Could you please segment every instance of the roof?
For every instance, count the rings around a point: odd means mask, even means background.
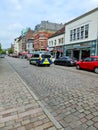
[[[65,25],[64,27],[57,31],[48,38],[51,38],[65,33]]]

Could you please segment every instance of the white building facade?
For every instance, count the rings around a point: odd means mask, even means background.
[[[92,10],[89,12],[76,18],[69,22],[65,24],[65,36],[64,40],[65,38],[64,54],[69,56],[76,57],[78,59],[82,59],[88,56],[94,55],[98,55],[98,8],[94,8],[96,9]]]
[[[14,42],[14,54],[18,55],[20,51],[21,53],[22,51],[22,41],[20,37],[19,37],[15,39]]]
[[[48,40],[48,42],[49,50],[53,52],[54,57],[56,58],[56,54],[60,56],[63,52],[64,50],[65,40],[64,42],[65,35],[64,30],[65,32],[65,27],[63,27],[63,28],[59,30],[51,36]]]
[[[18,39],[17,37],[14,41],[14,54],[18,55],[19,49],[19,44]]]
[[[29,52],[27,53],[32,53],[33,50],[34,52],[34,38],[30,39],[29,38],[26,44],[26,50]]]

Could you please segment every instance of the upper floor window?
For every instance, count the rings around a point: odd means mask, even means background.
[[[44,34],[40,34],[41,39],[42,38],[46,36]]]
[[[89,24],[82,26],[78,28],[71,30],[70,31],[70,41],[79,40],[80,39],[84,39],[88,38],[89,26]]]
[[[39,44],[42,46],[44,46],[44,43],[42,42]]]
[[[56,39],[54,42],[54,45],[56,45]]]
[[[64,38],[59,38],[58,41],[59,44],[63,44],[64,40]]]
[[[85,38],[89,38],[88,37],[89,25],[85,25]]]

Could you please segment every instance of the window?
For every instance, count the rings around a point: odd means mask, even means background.
[[[44,34],[40,34],[40,37],[44,37]]]
[[[78,40],[83,39],[89,38],[88,37],[89,27],[88,23],[87,25],[82,26],[78,28],[71,30],[70,31],[70,41]]]
[[[76,40],[76,29],[74,29],[73,32],[73,40]]]
[[[54,42],[54,45],[56,45],[56,39]]]
[[[93,61],[98,61],[98,58],[93,58],[92,57]]]
[[[58,43],[61,44],[62,44],[64,39],[63,38],[59,38],[61,39],[58,39]]]
[[[85,25],[85,38],[88,38],[88,35],[89,25]]]
[[[84,26],[82,26],[81,29],[81,39],[85,38],[84,37]]]
[[[42,58],[51,58],[51,55],[48,55],[44,54],[43,53]]]
[[[91,58],[87,57],[89,58],[87,58],[83,60],[88,62],[91,61]]]
[[[72,30],[70,30],[70,41],[72,41]]]
[[[38,58],[39,56],[39,54],[36,54],[32,55],[32,57]]]
[[[80,36],[80,28],[77,28],[77,40],[79,40]]]
[[[44,46],[44,43],[42,42],[39,44],[42,46]]]

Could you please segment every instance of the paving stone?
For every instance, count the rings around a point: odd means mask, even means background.
[[[50,68],[46,68],[40,67],[36,69],[36,66],[29,66],[28,62],[24,60],[18,59],[8,58],[7,60],[26,81],[29,82],[29,86],[32,91],[38,96],[41,101],[45,102],[45,106],[51,114],[53,114],[57,120],[62,122],[62,126],[67,130],[85,130],[97,128],[97,118],[98,114],[97,95],[97,89],[98,83],[97,79],[98,77],[93,73],[85,72],[81,73],[77,73],[74,67],[70,67],[56,66],[51,66]],[[49,125],[44,125],[51,121],[48,118],[43,116],[46,113],[42,113],[42,111],[35,112],[31,111],[34,109],[36,110],[41,107],[35,103],[34,99],[32,99],[32,97],[26,88],[24,84],[21,84],[19,77],[17,77],[14,71],[9,65],[6,60],[5,63],[4,68],[7,63],[7,65],[8,69],[4,69],[0,69],[4,72],[4,76],[6,79],[6,83],[4,83],[4,87],[2,88],[1,83],[0,86],[0,92],[1,92],[1,87],[5,93],[0,93],[0,95],[2,94],[2,102],[0,108],[0,112],[4,111],[4,115],[5,114],[3,118],[8,119],[5,117],[11,117],[5,113],[5,112],[8,108],[10,111],[13,107],[17,110],[16,111],[14,110],[10,113],[12,117],[17,114],[18,114],[17,118],[9,118],[10,120],[13,119],[15,121],[13,125],[16,124],[16,127],[11,130],[13,130],[17,128],[21,128],[20,123],[22,126],[22,123],[26,121],[24,120],[29,120],[30,122],[27,121],[25,128],[26,129],[30,128],[30,129],[31,130],[47,130],[55,126],[53,124]],[[39,122],[38,126],[36,124],[36,128],[31,128],[32,127],[33,127],[35,122],[37,122],[38,121],[43,121],[43,122],[42,126]],[[2,77],[0,72],[0,82],[4,82],[4,78]],[[9,76],[5,76],[7,71],[8,70],[9,74]],[[5,90],[9,88],[9,91],[5,91]],[[22,67],[24,66],[28,66],[26,68]],[[36,104],[35,106],[35,107],[32,105]],[[3,94],[4,95],[6,95],[4,98]],[[0,116],[1,120],[2,116]],[[67,118],[69,119],[67,122]],[[8,130],[7,128],[6,126],[6,130]],[[52,71],[52,76],[51,74]],[[41,79],[40,77],[41,74]],[[9,87],[10,84],[10,89]],[[72,118],[75,117],[77,118]]]
[[[54,127],[52,127],[47,130],[58,130]]]
[[[94,128],[95,126],[98,130],[98,123],[97,121],[94,125]]]
[[[85,123],[89,126],[93,125],[94,122],[90,120]]]
[[[5,123],[0,123],[0,128],[4,127],[5,125]]]
[[[96,130],[96,128],[92,126],[88,128],[86,129],[88,130]]]
[[[92,119],[94,116],[91,114],[90,114],[85,117],[88,119]]]
[[[92,120],[95,122],[97,122],[98,120],[98,116],[94,117]]]

